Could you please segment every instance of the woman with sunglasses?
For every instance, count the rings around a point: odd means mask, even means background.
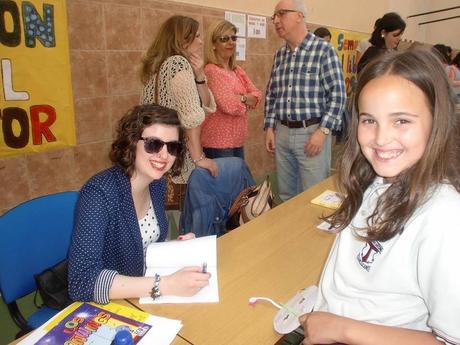
[[[141,74],[141,79],[144,85],[141,102],[145,104],[156,103],[176,110],[182,126],[185,130],[185,135],[187,150],[182,171],[173,181],[182,184],[186,183],[194,167],[198,166],[207,169],[213,177],[218,174],[218,168],[215,162],[204,155],[200,140],[200,126],[204,120],[206,113],[215,111],[215,104],[213,96],[209,90],[205,76],[202,54],[203,43],[200,37],[199,24],[194,18],[177,15],[169,18],[162,24],[158,34],[149,48],[144,59]]]
[[[252,109],[258,105],[261,99],[261,91],[256,88],[243,69],[235,64],[236,54],[237,29],[230,21],[223,20],[216,23],[210,30],[205,43],[205,71],[209,87],[215,98],[217,108],[215,112],[207,116],[202,126],[201,140],[206,156],[211,158],[228,157],[239,157],[244,159],[244,143],[248,135],[247,110]]]
[[[151,242],[166,241],[168,226],[164,206],[166,184],[163,175],[170,170],[172,175],[180,174],[183,158],[182,132],[176,111],[158,105],[153,104],[137,106],[126,113],[118,123],[117,134],[110,153],[110,158],[114,166],[95,175],[81,189],[76,211],[75,223],[69,255],[69,294],[71,299],[81,301],[94,301],[105,305],[112,299],[129,298],[149,296],[157,298],[163,295],[192,296],[209,283],[210,274],[200,272],[202,267],[186,267],[168,276],[144,277],[146,248]],[[194,238],[193,234],[186,234],[181,239]]]

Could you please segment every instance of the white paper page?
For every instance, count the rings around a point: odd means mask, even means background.
[[[152,344],[159,345],[167,345],[171,344],[179,331],[183,326],[181,321],[152,315],[150,315],[144,322],[153,326],[138,343],[140,345],[148,345]],[[44,329],[51,320],[59,314],[58,314],[51,319],[39,328],[30,333],[30,335],[18,343],[18,345],[32,345],[39,341],[47,332]]]
[[[188,266],[201,266],[205,261],[207,264],[207,270],[211,275],[209,285],[200,290],[196,295],[190,297],[170,296],[162,296],[155,300],[150,297],[144,297],[139,299],[140,304],[189,303],[215,303],[219,302],[217,269],[216,235],[197,238],[190,240],[153,243],[148,247],[146,257],[146,263],[147,267],[145,276],[154,276],[156,273],[160,275],[167,275],[173,273],[182,268]]]

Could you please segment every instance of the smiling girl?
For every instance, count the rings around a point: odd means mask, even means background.
[[[460,158],[459,151],[460,135],[459,118],[455,113],[454,96],[442,66],[430,51],[408,51],[400,54],[387,54],[367,67],[359,77],[355,106],[358,112],[353,118],[349,137],[339,164],[338,185],[346,197],[341,207],[327,220],[339,231],[326,263],[320,282],[320,292],[313,312],[300,317],[306,334],[304,344],[326,344],[338,342],[349,344],[460,344],[460,277],[457,266],[460,261],[458,246],[460,242]]]

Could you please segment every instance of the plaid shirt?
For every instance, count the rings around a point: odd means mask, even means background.
[[[275,56],[270,79],[267,88],[266,96],[264,128],[274,128],[277,120],[297,121],[317,118],[321,119],[320,126],[334,130],[340,130],[342,121],[342,115],[345,108],[346,98],[346,91],[341,64],[335,51],[331,45],[310,33],[307,33],[306,37],[294,51],[290,50],[287,44],[277,50]]]

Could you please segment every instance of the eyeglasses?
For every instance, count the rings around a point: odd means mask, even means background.
[[[177,156],[182,152],[183,148],[183,144],[179,141],[175,141],[165,142],[160,139],[151,137],[147,138],[140,137],[142,138],[139,139],[144,141],[144,148],[146,152],[152,154],[157,153],[161,151],[164,145],[166,145],[167,149],[167,150],[170,155]]]
[[[225,43],[229,41],[230,39],[234,42],[236,42],[238,38],[238,36],[237,35],[233,35],[229,36],[230,35],[225,35],[218,38],[218,39],[221,43]]]
[[[300,12],[296,10],[285,9],[281,9],[276,11],[275,11],[273,15],[271,16],[271,20],[274,21],[277,16],[280,18],[287,14],[293,12],[291,13]]]

